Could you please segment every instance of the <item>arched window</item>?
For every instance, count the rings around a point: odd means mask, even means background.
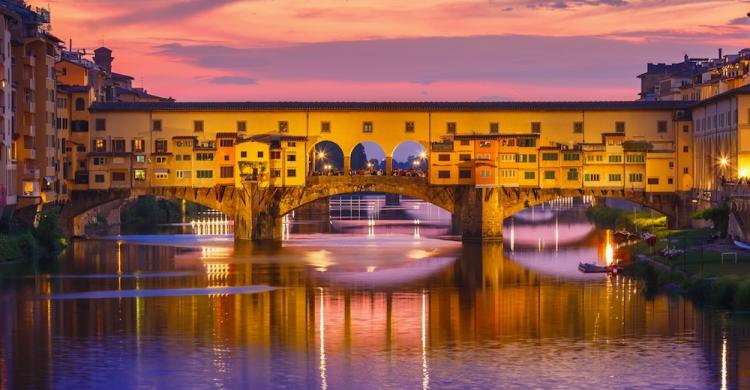
[[[76,111],[84,111],[85,109],[85,102],[83,98],[77,98],[75,102],[75,107]]]

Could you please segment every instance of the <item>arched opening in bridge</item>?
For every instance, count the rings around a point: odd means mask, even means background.
[[[417,142],[413,141],[404,141],[395,147],[392,154],[392,169],[395,175],[403,175],[408,176],[410,175],[423,176],[427,173],[428,163],[428,156],[424,146]]]
[[[341,147],[337,144],[331,141],[320,141],[314,145],[309,154],[309,169],[310,175],[316,176],[327,175],[338,175],[344,173],[344,154]]]
[[[365,141],[356,145],[351,152],[350,157],[350,168],[353,175],[370,175],[385,174],[386,168],[385,160],[386,156],[383,148],[374,142],[369,141]]]
[[[120,233],[126,235],[161,234],[191,234],[204,236],[209,235],[228,235],[233,234],[233,222],[230,217],[219,211],[198,203],[180,199],[169,199],[162,197],[147,195],[138,197],[122,205],[119,211]],[[96,214],[95,221],[101,223],[101,214]]]

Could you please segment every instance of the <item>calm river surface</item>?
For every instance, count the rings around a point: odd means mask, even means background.
[[[403,201],[399,207],[387,207],[380,198],[371,198],[352,213],[351,204],[331,204],[331,221],[290,220],[285,230],[289,239],[279,246],[234,246],[230,237],[185,235],[122,237],[118,240],[76,241],[68,249],[55,273],[0,278],[0,388],[107,388],[313,388],[317,389],[570,388],[750,388],[750,322],[747,317],[694,308],[686,299],[665,296],[646,297],[634,281],[619,277],[579,274],[576,267],[579,260],[604,260],[607,234],[587,224],[581,207],[565,202],[521,214],[507,222],[504,243],[470,245],[439,238],[448,232],[449,215],[421,203]]]

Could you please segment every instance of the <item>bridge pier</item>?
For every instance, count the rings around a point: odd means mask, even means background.
[[[452,229],[455,234],[460,234],[463,241],[500,241],[503,237],[503,231],[504,209],[501,190],[492,188],[476,188],[467,186],[462,188],[456,193],[455,208],[452,217]]]

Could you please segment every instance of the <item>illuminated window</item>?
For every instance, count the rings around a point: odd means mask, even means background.
[[[134,172],[134,180],[141,181],[145,181],[146,179],[146,173],[145,169],[135,169]]]
[[[132,140],[132,151],[135,152],[143,152],[145,147],[145,141],[141,138],[136,138]]]
[[[137,155],[136,158],[136,162],[139,163],[145,163],[145,156],[143,155]]]
[[[97,152],[105,152],[106,150],[106,141],[103,139],[96,139],[94,142],[94,150]]]

